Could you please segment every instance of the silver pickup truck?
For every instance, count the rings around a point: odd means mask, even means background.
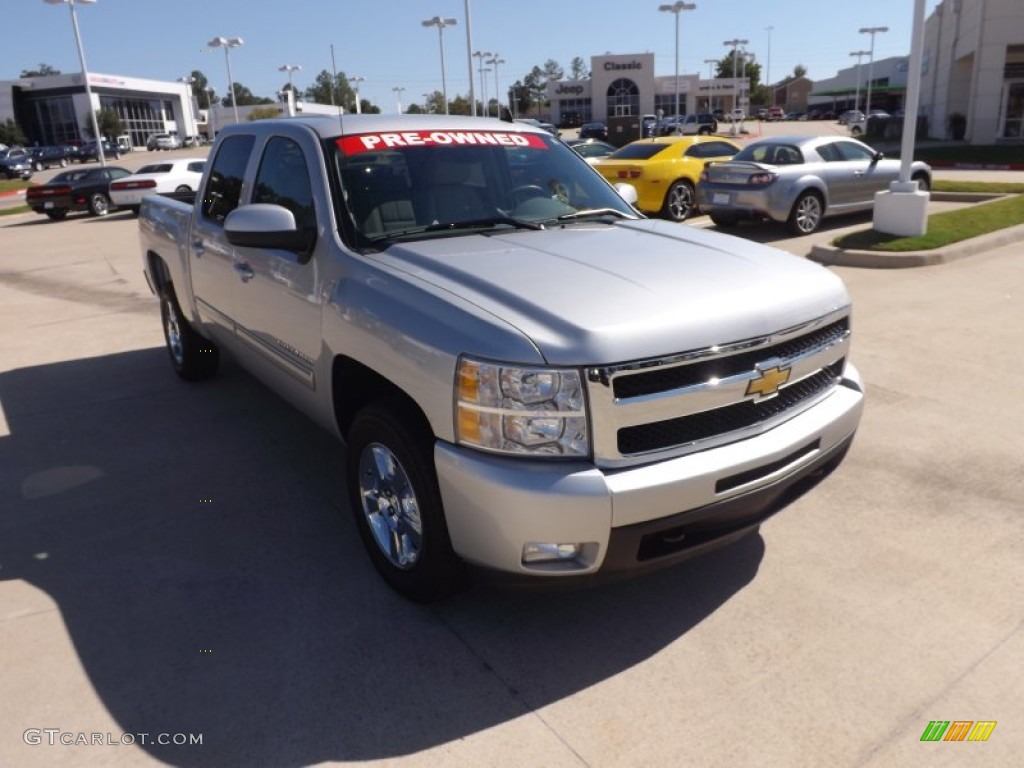
[[[633,571],[670,563],[749,533],[817,477],[838,465],[853,438],[862,410],[862,385],[850,361],[850,300],[841,280],[824,268],[762,245],[673,223],[647,220],[628,205],[636,191],[613,188],[559,139],[527,125],[496,120],[433,116],[348,116],[255,121],[228,127],[218,136],[193,205],[159,195],[144,198],[139,219],[142,257],[149,284],[159,297],[170,362],[179,375],[191,381],[215,374],[221,348],[346,444],[350,508],[373,563],[392,587],[413,600],[438,599],[463,585],[468,565],[539,581]]]

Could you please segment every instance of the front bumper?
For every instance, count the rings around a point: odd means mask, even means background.
[[[855,368],[847,366],[847,378],[823,401],[771,430],[748,439],[662,462],[617,470],[603,470],[587,463],[527,461],[491,456],[440,442],[435,445],[435,462],[453,548],[467,563],[519,576],[561,577],[641,570],[674,562],[730,541],[759,524],[783,506],[795,485],[839,461],[853,438],[863,409],[863,392]],[[570,563],[523,563],[523,547],[529,542],[585,544],[582,555]]]

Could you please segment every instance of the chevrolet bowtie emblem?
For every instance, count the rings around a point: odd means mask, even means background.
[[[791,368],[773,367],[758,371],[759,377],[751,380],[748,384],[745,394],[749,396],[755,395],[763,397],[775,394],[789,379],[791,374]]]

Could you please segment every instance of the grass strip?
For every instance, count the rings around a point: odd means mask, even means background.
[[[933,180],[932,187],[933,191],[944,192],[953,192],[1005,194],[1017,194],[1024,193],[1024,183],[1002,182],[982,182],[942,180]]]
[[[873,229],[861,230],[835,239],[832,244],[845,249],[890,252],[906,252],[931,250],[1002,229],[1024,223],[1024,195],[1004,199],[937,214],[928,217],[926,234],[916,237],[901,237],[877,232]]]
[[[25,204],[8,208],[0,208],[0,217],[30,212],[31,208]]]

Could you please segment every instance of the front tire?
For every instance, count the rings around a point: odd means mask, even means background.
[[[416,602],[430,602],[450,595],[464,584],[465,575],[463,566],[451,547],[433,461],[433,437],[413,409],[397,400],[369,406],[358,413],[347,436],[347,477],[351,509],[363,543],[374,566],[392,588],[405,597]]]
[[[817,193],[807,190],[798,197],[791,211],[787,224],[789,231],[796,235],[808,235],[816,231],[820,225],[823,214],[823,203]]]
[[[89,210],[92,215],[97,216],[104,216],[110,211],[111,205],[109,198],[103,193],[99,192],[92,194],[89,199]]]
[[[216,372],[219,360],[219,352],[216,346],[195,331],[182,313],[172,286],[168,283],[160,291],[161,313],[165,341],[172,366],[177,374],[182,378],[189,381],[196,381],[212,377]]]
[[[912,181],[918,181],[918,190],[922,192],[929,192],[931,188],[929,179],[927,175],[923,173],[919,173],[912,176]]]
[[[683,179],[675,181],[670,187],[663,202],[662,214],[665,218],[677,222],[682,222],[693,213],[695,201],[695,191],[693,185],[687,180]]]

